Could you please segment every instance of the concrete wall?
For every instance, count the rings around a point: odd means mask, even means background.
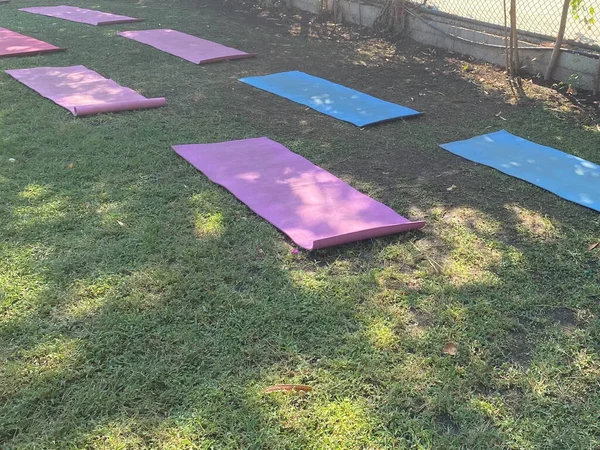
[[[486,27],[482,24],[474,24],[467,20],[430,13],[420,13],[422,20],[409,16],[406,24],[408,35],[418,42],[468,55],[501,66],[505,65],[504,39],[495,27]],[[577,76],[577,88],[591,90],[597,88],[599,64],[598,55],[591,52],[563,50],[554,76],[557,81],[569,82],[573,80],[573,75]],[[362,4],[357,1],[339,0],[338,6],[344,21],[368,27],[372,25],[382,9],[378,6]],[[544,72],[549,62],[552,51],[551,47],[543,47],[527,42],[522,42],[520,53],[525,72],[533,75]],[[334,0],[289,0],[290,5],[299,9],[319,14],[322,8],[332,10]]]

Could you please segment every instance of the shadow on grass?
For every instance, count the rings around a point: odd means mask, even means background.
[[[311,254],[291,255],[285,238],[179,160],[179,186],[189,186],[185,194],[170,195],[156,188],[157,174],[127,185],[118,172],[82,197],[78,188],[60,189],[40,183],[13,190],[4,230],[11,243],[4,243],[2,257],[14,292],[3,293],[14,302],[3,307],[2,338],[4,345],[2,440],[16,447],[64,441],[79,446],[117,445],[156,447],[197,445],[333,448],[337,446],[462,446],[484,448],[537,443],[582,445],[592,437],[568,425],[584,417],[592,374],[566,389],[559,383],[596,345],[589,341],[597,331],[597,272],[582,270],[585,264],[596,265],[598,259],[571,247],[586,240],[555,218],[542,215],[526,201],[504,207],[504,214],[484,199],[455,200],[450,208],[440,199],[415,193],[408,202],[431,218],[429,231],[354,244]],[[316,391],[308,397],[265,397],[261,390],[280,381],[312,384]],[[541,409],[552,408],[564,412],[550,429]],[[441,346],[451,340],[460,350],[456,359],[441,354]],[[356,184],[365,183],[359,169],[350,175]],[[560,308],[564,317],[558,322],[552,312]],[[471,183],[486,185],[476,174]],[[367,179],[371,189],[385,188]],[[571,204],[564,208],[587,214]]]

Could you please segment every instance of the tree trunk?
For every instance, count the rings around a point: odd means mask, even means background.
[[[546,72],[545,77],[548,81],[552,79],[553,73],[558,62],[563,42],[570,5],[570,0],[564,0],[562,15],[556,42],[552,54],[551,59]]]

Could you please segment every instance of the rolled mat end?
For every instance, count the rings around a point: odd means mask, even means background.
[[[107,104],[85,105],[73,107],[72,112],[74,116],[85,116],[103,113],[126,111],[146,109],[162,107],[166,104],[166,98],[153,98],[151,99],[147,99],[131,101],[109,103]]]

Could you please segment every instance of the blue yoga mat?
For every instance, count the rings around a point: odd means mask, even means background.
[[[441,147],[455,154],[472,161],[492,167],[504,173],[526,181],[551,192],[563,198],[600,212],[600,166],[570,154],[526,140],[502,130],[498,132],[476,137],[468,140],[441,145]]]
[[[239,79],[243,82],[312,108],[322,113],[361,127],[399,118],[422,114],[420,112],[392,103],[385,101],[317,77],[298,71],[292,71],[263,76]]]

